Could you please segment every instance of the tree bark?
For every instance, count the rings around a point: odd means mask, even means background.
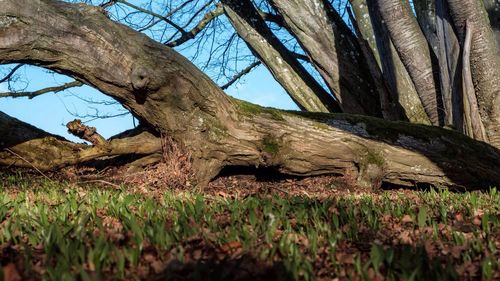
[[[497,47],[494,35],[489,23],[487,14],[481,1],[471,0],[448,0],[451,16],[453,20],[460,40],[463,45],[465,39],[466,29],[466,23],[468,20],[475,30],[472,37],[471,53],[472,77],[478,102],[478,105],[482,121],[485,127],[489,142],[495,147],[500,148],[500,53]]]
[[[414,0],[413,3],[416,14],[417,20],[422,31],[430,46],[431,51],[437,58],[438,42],[437,34],[436,11],[436,0]]]
[[[369,41],[365,40],[356,20],[350,8],[348,8],[347,11],[353,27],[356,32],[359,44],[372,78],[374,79],[374,84],[377,90],[380,101],[381,111],[382,109],[382,115],[385,120],[398,121],[404,120],[407,121],[404,117],[400,109],[399,103],[397,101],[396,94],[392,93],[388,84],[383,75],[380,67],[370,45]]]
[[[308,111],[319,112],[340,112],[340,107],[338,102],[327,92],[317,82],[306,70],[300,63],[274,35],[256,9],[251,1],[247,0],[240,1],[228,0],[221,1],[225,12],[234,28],[238,34],[247,44],[252,51],[266,66],[270,71],[278,83],[280,83],[286,91],[300,108]]]
[[[342,175],[357,180],[359,184],[377,187],[384,183],[408,186],[423,185],[438,185],[465,189],[486,188],[500,183],[500,152],[484,143],[474,141],[460,134],[439,128],[385,121],[376,118],[351,115],[290,112],[264,108],[232,99],[224,94],[207,76],[176,52],[129,28],[111,21],[97,9],[85,5],[46,0],[9,0],[0,2],[0,63],[20,62],[39,65],[74,77],[99,89],[104,93],[117,99],[145,124],[185,145],[193,157],[193,168],[202,184],[214,177],[226,166],[270,167],[287,174],[305,176],[325,174]],[[56,141],[44,142],[46,134],[5,116],[0,121],[0,135],[5,136],[21,127],[24,133],[16,134],[7,142],[2,138],[2,156],[8,157],[9,150],[17,149],[16,153],[34,166],[45,163],[41,168],[50,168],[52,162],[60,158],[61,150],[74,152],[73,144],[59,146]],[[142,141],[134,145],[141,147],[153,141]]]
[[[468,20],[466,28],[466,35],[463,46],[463,67],[462,74],[463,78],[464,108],[464,118],[466,126],[465,133],[472,138],[482,141],[487,141],[487,137],[485,131],[479,112],[471,71],[470,60],[470,56],[472,39],[472,35],[474,31],[472,24]]]
[[[439,85],[434,76],[430,50],[427,41],[416,20],[407,1],[395,0],[377,0],[378,6],[382,17],[385,22],[393,43],[414,84],[425,110],[433,125],[442,125],[442,115],[439,111],[440,106],[438,98],[439,94],[437,90]]]
[[[382,22],[377,5],[372,1],[360,0],[352,1],[352,6],[357,8],[354,11],[358,10],[357,18],[370,18],[372,23],[373,31],[367,31],[365,36],[375,38],[378,53],[381,58],[382,70],[384,76],[391,88],[391,93],[396,95],[393,99],[398,100],[408,120],[413,123],[427,124],[431,124],[428,116],[416,91],[415,87],[392,42],[386,27]],[[368,11],[364,10],[368,6]]]
[[[327,1],[319,0],[315,1],[305,0],[271,0],[270,2],[284,19],[285,25],[290,32],[296,39],[310,58],[312,63],[320,74],[330,90],[339,102],[344,112],[377,116],[382,116],[380,111],[378,94],[358,43],[350,30],[342,27],[344,21],[336,22],[335,17],[340,18]]]
[[[500,4],[499,0],[483,0],[486,11],[488,12],[490,24],[493,30],[497,45],[498,48],[500,48]]]
[[[445,114],[445,125],[451,125],[456,129],[463,132],[463,96],[460,85],[461,77],[461,73],[459,59],[461,50],[458,40],[453,30],[452,21],[450,17],[446,0],[435,0],[436,4],[436,30],[438,41],[438,47],[437,54],[439,65],[441,92]]]

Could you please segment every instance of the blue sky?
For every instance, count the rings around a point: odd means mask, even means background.
[[[101,115],[117,113],[122,112],[122,107],[115,105],[105,106],[90,104],[83,100],[91,100],[98,101],[103,100],[112,101],[95,89],[85,86],[58,93],[48,93],[31,99],[25,98],[0,98],[0,110],[12,116],[49,132],[63,136],[74,141],[82,141],[66,133],[65,123],[77,118],[73,114],[83,115],[96,113],[94,108],[98,109]],[[237,98],[265,106],[287,109],[297,109],[297,107],[264,66],[260,66],[226,91],[229,94]],[[44,69],[33,67],[26,67],[19,70],[22,75],[29,78],[29,84],[26,90],[31,91],[50,86],[59,85],[72,80],[61,75],[48,73]],[[133,127],[133,121],[131,115],[106,119],[98,119],[88,122],[87,125],[93,126],[106,138],[125,130]],[[4,82],[0,87],[0,93],[8,90]]]

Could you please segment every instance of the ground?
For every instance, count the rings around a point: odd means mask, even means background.
[[[500,280],[500,195],[494,187],[487,192],[453,193],[443,189],[417,190],[372,190],[360,189],[341,179],[321,177],[303,179],[283,178],[270,180],[265,174],[236,176],[229,172],[214,181],[203,191],[190,187],[188,178],[178,178],[166,185],[157,169],[122,182],[109,175],[97,174],[92,170],[70,170],[58,174],[5,170],[0,173],[0,260],[4,280],[135,280],[402,280]]]

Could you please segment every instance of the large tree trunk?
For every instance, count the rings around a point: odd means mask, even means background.
[[[442,125],[442,115],[439,111],[440,106],[438,81],[435,79],[429,46],[414,16],[410,6],[406,0],[377,0],[380,13],[386,25],[392,40],[402,61],[411,77],[425,110],[429,117],[433,125]]]
[[[429,43],[431,51],[437,56],[438,44],[437,32],[436,11],[436,0],[414,0],[413,3],[416,14],[417,20],[419,24],[424,35]]]
[[[438,38],[437,55],[439,64],[439,68],[441,87],[441,93],[443,100],[443,105],[446,116],[445,121],[445,125],[453,125],[459,131],[463,131],[463,114],[462,89],[460,85],[461,77],[461,73],[459,60],[460,54],[460,46],[458,40],[453,30],[452,21],[450,17],[446,0],[435,0],[436,8],[436,33]]]
[[[286,91],[299,107],[308,111],[319,112],[340,112],[339,103],[327,92],[322,87],[306,70],[300,63],[269,29],[264,20],[259,14],[251,1],[247,0],[242,1],[224,0],[222,2],[225,12],[238,34],[247,44],[252,51],[266,66],[275,78],[277,82],[281,84]]]
[[[293,0],[271,0],[270,2],[283,17],[287,28],[294,36],[307,54],[329,88],[339,101],[344,112],[377,116],[381,116],[378,93],[358,43],[350,30],[345,28],[342,20],[336,22],[334,18],[340,18],[327,1]]]
[[[383,75],[390,88],[390,92],[393,96],[392,99],[398,102],[407,120],[413,123],[431,124],[413,84],[413,82],[401,61],[392,43],[385,26],[382,22],[378,9],[373,2],[364,0],[351,0],[351,4],[353,8],[360,31],[364,39],[368,41],[372,51],[380,63]]]
[[[473,0],[448,0],[451,16],[453,20],[462,45],[465,41],[466,27],[468,21],[474,30],[472,38],[471,53],[471,71],[481,117],[490,143],[500,149],[500,53],[496,43],[494,35],[489,23],[488,16],[481,1]]]
[[[491,27],[492,27],[496,40],[497,44],[497,48],[498,46],[500,49],[500,2],[497,0],[483,0],[485,8],[488,13]]]
[[[460,134],[439,128],[384,121],[376,118],[334,114],[287,112],[263,108],[229,98],[204,74],[176,52],[129,28],[113,22],[96,8],[48,0],[12,0],[0,2],[0,63],[22,62],[39,65],[74,77],[99,89],[106,94],[115,98],[132,111],[142,122],[184,144],[193,155],[193,167],[202,183],[216,176],[224,166],[246,166],[274,168],[286,174],[306,176],[324,174],[344,175],[357,180],[361,184],[376,186],[385,183],[409,186],[424,184],[469,188],[482,188],[500,184],[500,152],[489,145],[474,141]],[[22,157],[33,166],[47,168],[58,157],[39,149],[44,157],[36,157],[28,147],[16,150],[17,157]],[[4,157],[13,149],[31,141],[46,138],[44,133],[25,126],[23,130],[36,132],[25,138],[25,133],[15,134],[10,141],[2,146]],[[14,130],[19,122],[4,116],[0,122],[5,128],[1,133],[7,135],[6,130]],[[37,141],[38,146],[48,146],[58,150],[60,146]]]

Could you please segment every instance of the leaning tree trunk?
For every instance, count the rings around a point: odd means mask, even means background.
[[[277,82],[281,84],[288,94],[301,109],[314,112],[340,112],[340,108],[338,102],[326,91],[322,87],[306,70],[279,39],[274,35],[256,9],[251,1],[247,0],[242,1],[224,0],[220,2],[222,3],[224,10],[230,21],[240,37],[245,41],[250,49],[266,66],[275,78]]]
[[[392,40],[402,61],[411,77],[425,110],[429,117],[433,125],[442,125],[442,117],[439,111],[440,105],[438,95],[438,82],[435,78],[433,72],[433,65],[431,59],[431,55],[427,41],[418,24],[412,12],[407,0],[377,0],[380,13],[386,25]]]
[[[431,124],[413,84],[412,80],[400,59],[392,43],[385,26],[382,22],[378,9],[373,2],[364,0],[351,0],[351,5],[356,16],[357,22],[364,39],[368,41],[373,53],[379,62],[385,79],[389,85],[390,89],[390,93],[394,95],[392,99],[398,101],[407,120],[413,123]]]
[[[497,45],[500,49],[500,2],[497,0],[483,0],[485,8],[488,13],[490,22],[492,28],[496,39]]]
[[[500,149],[500,50],[497,46],[493,32],[489,24],[488,16],[481,1],[473,0],[448,0],[450,9],[450,13],[462,44],[464,44],[467,27],[467,22],[474,30],[472,35],[471,50],[471,66],[472,77],[478,102],[479,111],[490,144]]]
[[[436,0],[414,0],[413,3],[417,19],[423,33],[429,43],[430,47],[430,51],[434,53],[437,56],[438,45],[436,15]]]
[[[343,21],[336,22],[335,17],[340,18],[333,9],[327,1],[293,0],[271,0],[270,2],[284,19],[285,25],[290,32],[296,39],[310,58],[312,63],[328,86],[339,102],[344,112],[377,116],[382,116],[379,105],[379,96],[362,53],[351,31],[343,26]]]
[[[463,112],[462,89],[460,85],[461,77],[461,64],[459,61],[461,51],[459,43],[453,28],[452,21],[448,10],[448,5],[446,0],[435,0],[436,34],[438,39],[437,54],[439,65],[441,92],[445,114],[445,125],[451,125],[459,131],[464,132],[463,127]]]
[[[192,154],[194,168],[201,183],[214,178],[224,166],[272,167],[286,174],[306,176],[325,174],[335,174],[351,177],[361,184],[376,186],[386,183],[410,186],[425,184],[470,188],[483,188],[500,183],[500,152],[484,143],[474,141],[458,133],[437,128],[350,115],[290,112],[263,108],[229,98],[203,73],[178,53],[129,28],[111,21],[98,8],[48,0],[11,0],[0,2],[0,63],[20,62],[34,64],[73,76],[115,98],[154,130],[167,134],[175,140],[183,143]],[[57,153],[46,153],[43,158],[34,156],[29,147],[21,147],[27,142],[39,140],[39,146],[48,146],[55,150],[64,149],[54,142],[44,143],[46,135],[18,122],[8,123],[12,118],[4,117],[0,121],[10,131],[21,125],[27,133],[9,135],[2,128],[2,137],[10,140],[1,145],[3,158],[11,151],[34,167],[49,168]]]

